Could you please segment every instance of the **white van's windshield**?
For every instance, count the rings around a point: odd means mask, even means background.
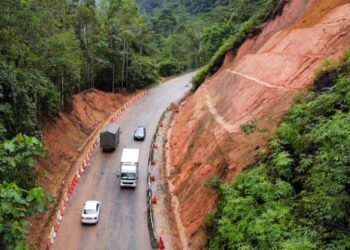
[[[136,180],[136,174],[134,173],[121,173],[121,179],[124,180]]]

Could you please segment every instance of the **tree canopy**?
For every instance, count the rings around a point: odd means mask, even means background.
[[[0,115],[0,139],[10,138],[21,132],[31,135],[38,134],[44,121],[55,117],[58,111],[70,105],[72,95],[82,90],[93,87],[108,91],[115,91],[119,89],[128,90],[144,87],[158,81],[158,70],[155,56],[157,52],[153,41],[153,32],[149,27],[140,13],[135,2],[131,0],[108,0],[100,1],[100,7],[96,6],[95,1],[47,1],[43,2],[38,0],[23,1],[17,0],[6,0],[0,2]]]
[[[42,143],[34,137],[30,137],[20,134],[14,138],[0,143],[0,232],[0,249],[29,249],[29,246],[24,241],[27,235],[26,228],[29,224],[27,218],[38,212],[43,212],[47,207],[52,199],[41,187],[36,187],[35,182],[38,174],[34,168],[37,162],[36,157],[43,157],[45,153],[45,149]]]

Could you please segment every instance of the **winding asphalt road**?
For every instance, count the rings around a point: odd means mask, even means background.
[[[190,89],[190,81],[195,73],[191,73],[170,80],[152,89],[119,117],[116,122],[121,128],[120,142],[115,152],[109,153],[102,153],[100,149],[95,152],[86,171],[81,178],[71,197],[53,247],[56,250],[94,249],[99,250],[126,250],[151,249],[150,240],[147,224],[146,210],[147,164],[151,141],[162,113],[170,103],[180,100]],[[122,149],[126,147],[140,148],[139,177],[136,189],[120,189],[117,173],[120,162]],[[101,204],[101,213],[98,225],[86,226],[80,223],[80,218],[83,205],[86,200],[99,200]],[[145,142],[134,142],[133,137],[133,132],[137,125],[146,126],[147,136]]]

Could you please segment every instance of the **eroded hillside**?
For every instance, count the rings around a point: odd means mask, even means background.
[[[42,244],[46,242],[46,233],[55,210],[59,204],[64,189],[67,185],[66,180],[70,178],[75,172],[77,168],[76,165],[80,163],[78,156],[83,155],[86,146],[98,130],[110,116],[128,100],[132,96],[124,96],[120,94],[108,93],[94,89],[90,89],[82,92],[74,96],[72,102],[72,109],[68,112],[61,112],[55,121],[43,131],[43,141],[47,148],[47,153],[45,159],[40,159],[37,167],[39,171],[43,173],[42,177],[39,180],[39,184],[45,188],[55,199],[55,203],[51,207],[48,212],[36,216],[32,222],[33,226],[29,233],[30,241]]]
[[[176,209],[182,223],[179,227],[184,229],[187,240],[187,247],[191,249],[201,249],[206,243],[204,223],[205,216],[213,207],[216,201],[216,195],[205,186],[211,177],[218,176],[225,180],[230,180],[243,168],[255,162],[260,148],[264,147],[266,139],[281,121],[297,93],[305,91],[312,82],[315,71],[323,60],[329,57],[340,57],[349,46],[350,42],[350,0],[292,0],[286,4],[282,14],[264,25],[261,33],[246,40],[236,54],[227,53],[224,64],[217,73],[207,79],[195,93],[186,100],[175,117],[170,132],[169,150],[171,169],[170,181],[173,187],[171,191],[180,204]],[[255,120],[259,131],[248,135],[242,132],[240,126]]]

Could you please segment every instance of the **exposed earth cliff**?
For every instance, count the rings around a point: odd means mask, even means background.
[[[187,239],[187,247],[191,249],[201,249],[206,243],[204,223],[206,214],[215,206],[216,196],[206,185],[210,177],[217,176],[225,180],[230,180],[243,168],[255,162],[260,149],[264,147],[266,139],[281,121],[297,93],[305,91],[312,82],[315,71],[323,60],[330,57],[340,57],[349,46],[350,42],[350,0],[294,0],[287,2],[281,15],[266,23],[259,34],[246,40],[236,54],[228,53],[223,65],[217,73],[206,79],[199,89],[181,106],[173,121],[168,148],[170,157],[171,171],[169,179],[172,193],[180,203],[176,209],[182,224],[178,228],[183,228]],[[241,131],[240,126],[255,120],[259,132],[247,135]]]

